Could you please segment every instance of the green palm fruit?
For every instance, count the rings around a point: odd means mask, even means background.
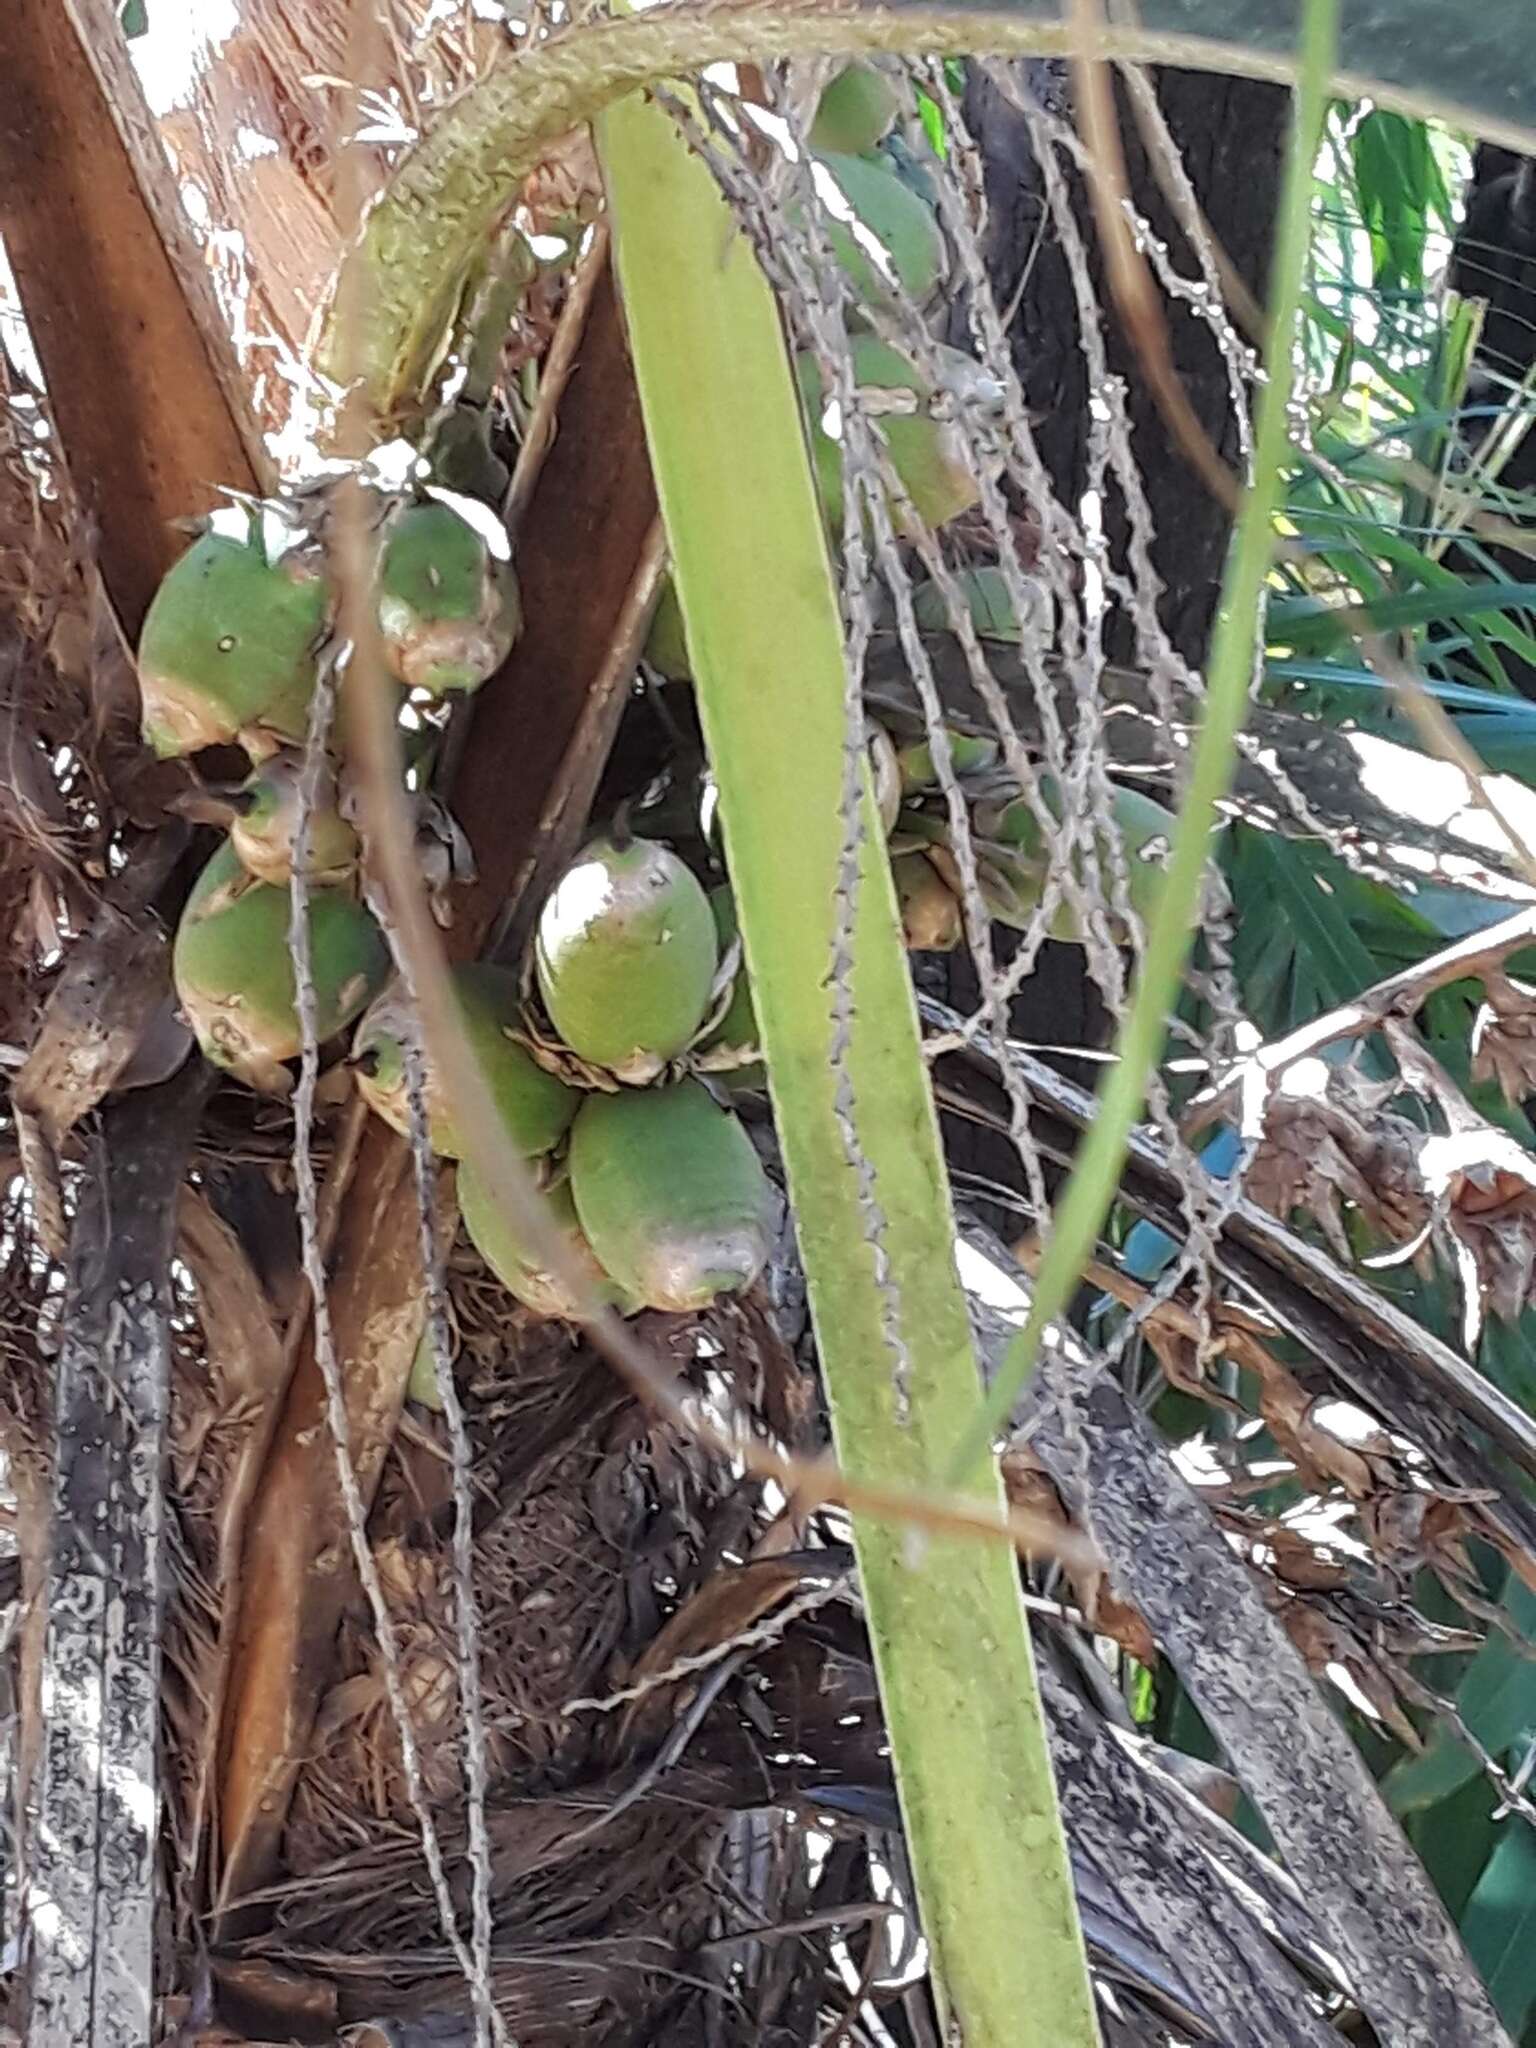
[[[701,1042],[700,1051],[756,1052],[760,1047],[760,1038],[749,975],[743,958],[738,966],[727,1008],[720,1020]],[[733,898],[729,885],[721,884],[708,893],[716,928],[719,953],[722,959],[740,934]]]
[[[444,1404],[438,1381],[430,1322],[423,1330],[414,1356],[406,1388],[406,1398],[437,1413],[443,1412]]]
[[[300,1053],[302,1037],[289,944],[290,892],[253,880],[227,842],[205,867],[188,898],[173,946],[173,977],[179,1003],[207,1059],[264,1092],[287,1093],[288,1079],[280,1064]],[[369,912],[347,889],[319,888],[310,897],[310,939],[318,1036],[322,1041],[351,1024],[381,987],[390,968],[387,944]]]
[[[914,394],[916,410],[876,416],[875,428],[918,518],[931,528],[940,526],[978,502],[979,486],[968,465],[964,444],[953,422],[936,419],[923,408],[933,389],[915,365],[902,353],[871,335],[858,335],[850,343],[853,374],[858,388]],[[797,373],[811,426],[812,453],[824,512],[835,535],[841,531],[843,510],[840,444],[826,432],[823,386],[819,365],[808,352],[797,358]],[[938,351],[961,391],[973,389],[978,366],[954,350]]]
[[[387,664],[399,682],[435,695],[474,691],[490,678],[508,655],[522,623],[518,587],[511,565],[476,526],[445,503],[431,500],[405,507],[388,530],[381,556],[377,613]]]
[[[514,1147],[526,1158],[547,1154],[561,1140],[578,1107],[578,1094],[539,1065],[514,1034],[520,1014],[520,980],[514,971],[479,961],[455,967],[452,978],[460,1016],[473,1053]],[[410,1005],[398,983],[385,991],[360,1019],[350,1057],[360,1093],[371,1109],[402,1136],[411,1131],[403,1043],[411,1026]],[[429,1137],[434,1152],[451,1159],[462,1158],[463,1142],[429,1065],[424,1078]]]
[[[955,572],[953,580],[979,637],[1017,644],[1022,637],[1016,608],[1002,569],[995,565],[983,565]],[[919,630],[932,632],[949,631],[952,623],[946,593],[936,581],[929,579],[914,592],[914,614]],[[1036,579],[1028,578],[1025,583],[1033,604],[1027,622],[1032,627],[1047,628],[1051,614],[1050,593]]]
[[[998,761],[1001,750],[998,741],[947,729],[951,762],[955,776],[962,779],[991,769]],[[902,792],[909,796],[937,786],[939,779],[930,741],[924,739],[911,742],[899,749],[898,760]]]
[[[668,681],[691,682],[692,672],[685,634],[683,615],[674,583],[670,576],[663,581],[643,651],[643,659]]]
[[[315,550],[297,546],[271,560],[255,519],[245,540],[208,531],[183,554],[164,577],[145,617],[138,652],[143,737],[157,755],[168,758],[238,741],[259,759],[283,740],[303,739],[329,603],[320,558]]]
[[[1000,850],[991,864],[1006,886],[986,890],[989,907],[1001,921],[1024,926],[1040,900],[1050,862],[1050,845],[1030,802],[1021,795],[1007,802],[977,806],[973,820],[977,834]],[[1139,789],[1114,785],[1110,807],[1126,877],[1129,903],[1144,926],[1159,900],[1176,822],[1175,814]],[[1115,848],[1102,829],[1096,835],[1098,873],[1111,911],[1111,930],[1115,923],[1110,895]],[[1062,903],[1053,922],[1051,937],[1080,944],[1085,936],[1070,904]],[[1038,791],[1050,814],[1059,819],[1064,807],[1055,777],[1041,776]],[[1079,853],[1074,868],[1081,879],[1085,865]],[[1007,903],[1007,889],[1012,888],[1016,901]]]
[[[760,1054],[761,1039],[749,974],[743,957],[736,973],[727,1007],[719,1022],[706,1034],[696,1049],[699,1066],[732,1094],[761,1092],[767,1086],[767,1073]],[[715,919],[721,960],[739,934],[733,898],[728,886],[721,884],[709,893]]]
[[[457,1188],[461,1216],[468,1235],[477,1252],[515,1298],[545,1319],[581,1321],[583,1310],[559,1276],[544,1267],[468,1165],[459,1166]],[[596,1299],[626,1315],[637,1307],[601,1266],[578,1220],[569,1181],[564,1179],[546,1191],[551,1225],[563,1241],[570,1259],[585,1276]]]
[[[634,1300],[657,1310],[680,1312],[702,1309],[718,1297],[743,1291],[761,1271],[771,1248],[771,1191],[755,1149],[737,1118],[717,1103],[702,1083],[689,1079],[670,1086],[587,1097],[577,1114],[570,1140],[570,1174],[576,1212],[600,1263]]]
[[[301,752],[285,748],[266,761],[233,799],[238,814],[230,826],[230,841],[243,866],[260,881],[284,888],[292,874],[294,845],[298,827],[300,786],[304,763]],[[333,777],[325,770],[309,822],[309,875],[316,886],[341,886],[357,869],[360,851],[358,835],[338,810]]]
[[[895,743],[885,728],[872,719],[865,719],[866,749],[869,759],[876,809],[883,830],[887,836],[894,830],[900,813],[902,792],[900,769]]]
[[[874,149],[891,127],[901,107],[895,86],[881,73],[866,63],[851,63],[837,74],[822,93],[806,139],[814,152],[835,152],[858,156]]]
[[[905,944],[911,951],[949,951],[958,945],[963,935],[963,921],[959,902],[925,852],[909,852],[892,859],[892,870]]]
[[[832,215],[826,222],[827,238],[857,297],[863,304],[894,300],[893,278],[919,307],[932,297],[946,271],[946,246],[935,212],[882,162],[857,155],[828,154],[817,158],[822,177],[817,180]],[[852,220],[836,217],[846,209]],[[837,191],[827,191],[827,180]]]
[[[691,1043],[708,1009],[718,955],[714,918],[702,885],[670,849],[656,841],[599,839],[587,847],[556,885],[540,914],[535,943],[535,962],[540,991],[554,1029],[579,1058],[610,1070],[619,1080],[640,1085],[655,1078]]]

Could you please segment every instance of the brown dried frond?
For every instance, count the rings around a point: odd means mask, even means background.
[[[1157,1644],[1144,1617],[1114,1591],[1107,1559],[1090,1566],[1067,1567],[1067,1576],[1086,1624],[1147,1666],[1158,1663]],[[1005,1493],[1010,1506],[1034,1511],[1066,1531],[1073,1526],[1056,1486],[1035,1455],[1023,1444],[1014,1444],[1000,1461]]]
[[[1472,1076],[1475,1081],[1494,1081],[1511,1104],[1518,1106],[1536,1091],[1536,992],[1498,968],[1487,968],[1483,975],[1486,997],[1475,1022],[1472,1041]]]
[[[1244,1182],[1249,1197],[1283,1220],[1299,1209],[1314,1217],[1342,1262],[1354,1262],[1345,1219],[1345,1206],[1357,1213],[1377,1242],[1399,1246],[1419,1236],[1431,1213],[1417,1162],[1421,1134],[1405,1119],[1384,1107],[1396,1084],[1372,1086],[1351,1071],[1308,1060],[1306,1073],[1286,1077],[1323,1083],[1308,1093],[1296,1086],[1274,1095],[1265,1107],[1263,1138]]]
[[[1354,1501],[1366,1499],[1386,1482],[1395,1468],[1395,1454],[1389,1438],[1378,1430],[1360,1442],[1346,1442],[1317,1418],[1322,1400],[1307,1391],[1287,1368],[1270,1354],[1260,1354],[1256,1348],[1243,1359],[1259,1375],[1259,1411],[1280,1449],[1304,1481],[1324,1493],[1337,1486]]]
[[[235,32],[196,66],[186,98],[158,122],[181,182],[201,193],[216,285],[252,382],[262,424],[279,429],[288,421],[315,312],[326,300],[341,248],[333,175],[338,115],[344,108],[349,10],[337,0],[244,0]],[[505,34],[467,8],[431,9],[417,0],[391,0],[378,11],[391,62],[374,98],[405,137],[437,106],[479,75]],[[370,150],[364,177],[369,197],[383,180],[393,151],[382,143]]]
[[[1411,1752],[1422,1748],[1418,1732],[1408,1717],[1392,1667],[1338,1608],[1323,1600],[1298,1594],[1276,1601],[1279,1616],[1291,1640],[1317,1679],[1327,1678],[1335,1668],[1346,1674],[1387,1729]]]
[[[1475,1328],[1484,1311],[1514,1323],[1536,1296],[1536,1161],[1499,1132],[1489,1131],[1488,1157],[1448,1172],[1443,1185],[1446,1229],[1460,1252],[1469,1285],[1476,1293],[1469,1318]]]

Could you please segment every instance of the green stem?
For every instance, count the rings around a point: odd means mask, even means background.
[[[500,59],[474,87],[444,108],[422,141],[405,155],[367,218],[362,238],[350,261],[368,280],[359,301],[368,308],[355,357],[341,358],[328,326],[318,353],[319,366],[333,377],[355,378],[375,416],[386,425],[431,402],[432,385],[472,273],[517,188],[562,134],[596,118],[625,93],[720,62],[764,63],[798,55],[850,56],[870,52],[921,55],[1062,56],[1074,43],[1051,0],[1014,0],[1014,5],[908,0],[897,5],[837,7],[820,0],[761,0],[755,5],[673,4],[617,20],[593,19]],[[1131,22],[1106,24],[1101,39],[1105,56],[1272,78],[1287,78],[1294,67],[1281,51],[1220,35],[1231,0],[1181,0],[1195,33]],[[1338,76],[1338,89],[1414,113],[1445,116],[1455,126],[1461,109],[1427,82],[1396,83],[1406,32],[1384,8],[1379,24],[1359,24],[1370,75]],[[1488,107],[1483,126],[1524,147],[1520,128]],[[1508,15],[1511,46],[1518,46],[1518,0],[1481,0]],[[526,248],[518,258],[525,277],[536,267]]]
[[[1289,444],[1287,415],[1293,388],[1293,344],[1310,235],[1313,170],[1326,116],[1338,28],[1339,0],[1306,0],[1293,122],[1280,204],[1265,382],[1257,409],[1253,474],[1229,551],[1207,667],[1205,708],[1161,894],[1149,925],[1140,975],[1093,1122],[1056,1215],[1024,1327],[1015,1338],[951,1469],[954,1478],[975,1470],[1031,1375],[1043,1334],[1069,1304],[1117,1191],[1131,1131],[1141,1112],[1147,1083],[1161,1053],[1196,927],[1202,878],[1220,799],[1229,787],[1252,682],[1262,596],[1272,557],[1272,538]]]
[[[948,1458],[980,1394],[944,1166],[890,870],[865,773],[849,974],[832,976],[843,849],[844,659],[840,618],[794,382],[775,299],[711,177],[659,108],[631,98],[599,124],[625,316],[698,693],[841,1463],[849,1478],[913,1488]],[[968,2048],[1091,2048],[1097,2033],[1014,1556],[1005,1545],[928,1535],[919,1546],[895,1522],[860,1511],[853,1520],[860,1579],[934,1979]],[[980,1500],[1000,1501],[992,1470],[975,1487]]]

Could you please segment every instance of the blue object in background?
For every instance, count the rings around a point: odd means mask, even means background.
[[[1177,1249],[1176,1241],[1155,1224],[1144,1220],[1137,1223],[1128,1234],[1122,1249],[1120,1264],[1129,1275],[1145,1285],[1150,1285],[1171,1261]],[[1222,1126],[1199,1153],[1200,1164],[1212,1178],[1225,1179],[1232,1173],[1241,1154],[1242,1142],[1238,1132]]]

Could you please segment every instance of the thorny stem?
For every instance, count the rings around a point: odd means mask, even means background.
[[[475,1987],[488,2000],[493,1927],[491,1907],[491,1851],[486,1819],[488,1776],[484,1701],[480,1682],[481,1654],[474,1563],[473,1452],[453,1373],[445,1264],[436,1211],[436,1165],[430,1148],[423,1055],[413,1033],[406,1033],[403,1048],[412,1158],[417,1194],[423,1271],[427,1281],[427,1334],[450,1444],[454,1517],[452,1552],[459,1691],[464,1743],[467,1798],[467,1826],[472,1868],[471,1917],[476,1970]]]
[[[1255,641],[1288,442],[1287,413],[1293,380],[1292,343],[1310,227],[1312,168],[1322,128],[1337,38],[1339,0],[1306,0],[1296,103],[1279,215],[1266,380],[1257,410],[1254,471],[1229,553],[1208,666],[1205,716],[1198,731],[1163,888],[1149,926],[1140,976],[1091,1128],[1057,1216],[1024,1327],[1012,1344],[950,1471],[956,1481],[973,1470],[1029,1379],[1046,1329],[1066,1309],[1117,1189],[1130,1137],[1162,1045],[1192,942],[1196,906],[1219,801],[1231,778],[1252,678]]]
[[[452,1449],[455,1514],[453,1555],[472,1885],[472,1951],[463,1940],[421,1767],[419,1749],[402,1679],[394,1626],[366,1532],[367,1514],[353,1461],[345,1394],[331,1326],[324,1265],[319,1249],[310,1141],[318,1047],[309,951],[307,864],[309,823],[335,707],[329,668],[317,689],[300,789],[300,811],[292,881],[294,970],[301,1006],[303,1065],[295,1137],[304,1266],[314,1301],[315,1351],[326,1386],[327,1408],[354,1560],[367,1596],[379,1644],[384,1684],[401,1747],[403,1767],[441,1924],[473,2000],[475,2048],[516,2048],[494,2001],[491,1980],[490,1852],[485,1816],[487,1773],[472,1551],[471,1451],[446,1352],[430,1161],[424,1153],[421,1090],[411,1046],[406,1053],[431,1338],[439,1377],[448,1382],[445,1405]],[[338,587],[338,646],[350,645],[347,698],[354,701],[359,687],[393,719],[394,694],[384,670],[372,600],[373,581],[367,495],[355,473],[338,488],[333,548]],[[344,352],[362,334],[370,280],[349,265],[338,286],[338,332]],[[348,44],[349,73],[358,88],[371,76],[377,25],[371,10],[356,11]],[[361,226],[363,207],[359,151],[345,134],[338,151],[341,211]],[[368,454],[371,424],[353,392],[344,404],[339,424],[342,453],[358,463]],[[395,830],[399,849],[414,849],[414,826],[397,766]],[[420,909],[431,923],[425,888],[420,888]]]
[[[290,887],[290,945],[301,1040],[300,1076],[295,1094],[293,1152],[302,1268],[312,1297],[315,1358],[325,1386],[328,1421],[354,1561],[369,1606],[379,1645],[383,1680],[400,1741],[402,1766],[443,1931],[469,1984],[479,1990],[483,1981],[460,1934],[446,1870],[421,1767],[420,1752],[401,1677],[397,1634],[366,1532],[368,1511],[357,1473],[341,1369],[335,1342],[318,1218],[319,1197],[311,1148],[319,1059],[319,1037],[310,945],[308,864],[311,820],[335,703],[334,672],[327,661],[316,684],[301,775]],[[497,2041],[505,2042],[505,2030],[495,2021]]]
[[[347,745],[356,776],[368,862],[385,886],[398,951],[415,990],[427,1053],[456,1123],[466,1135],[465,1157],[539,1259],[577,1302],[592,1340],[638,1394],[682,1434],[778,1485],[804,1506],[830,1501],[912,1525],[989,1538],[1004,1534],[1030,1553],[1066,1556],[1075,1542],[1041,1517],[1014,1509],[1001,1516],[986,1502],[934,1490],[898,1487],[851,1479],[829,1458],[807,1460],[786,1456],[748,1433],[722,1429],[686,1391],[686,1381],[637,1340],[604,1302],[551,1219],[547,1201],[506,1135],[488,1084],[468,1041],[414,852],[414,830],[402,772],[400,737],[371,607],[346,595],[371,588],[370,544],[357,483],[349,480],[338,491],[336,555],[349,657],[346,695]],[[365,268],[351,275],[366,282]]]
[[[1356,1037],[1392,1018],[1412,1016],[1432,994],[1454,982],[1476,978],[1525,948],[1536,946],[1536,909],[1535,905],[1472,934],[1381,981],[1358,996],[1254,1052],[1235,1071],[1192,1103],[1184,1131],[1191,1137],[1232,1107],[1240,1105],[1245,1125],[1257,1117],[1278,1076],[1288,1068],[1344,1038]]]

